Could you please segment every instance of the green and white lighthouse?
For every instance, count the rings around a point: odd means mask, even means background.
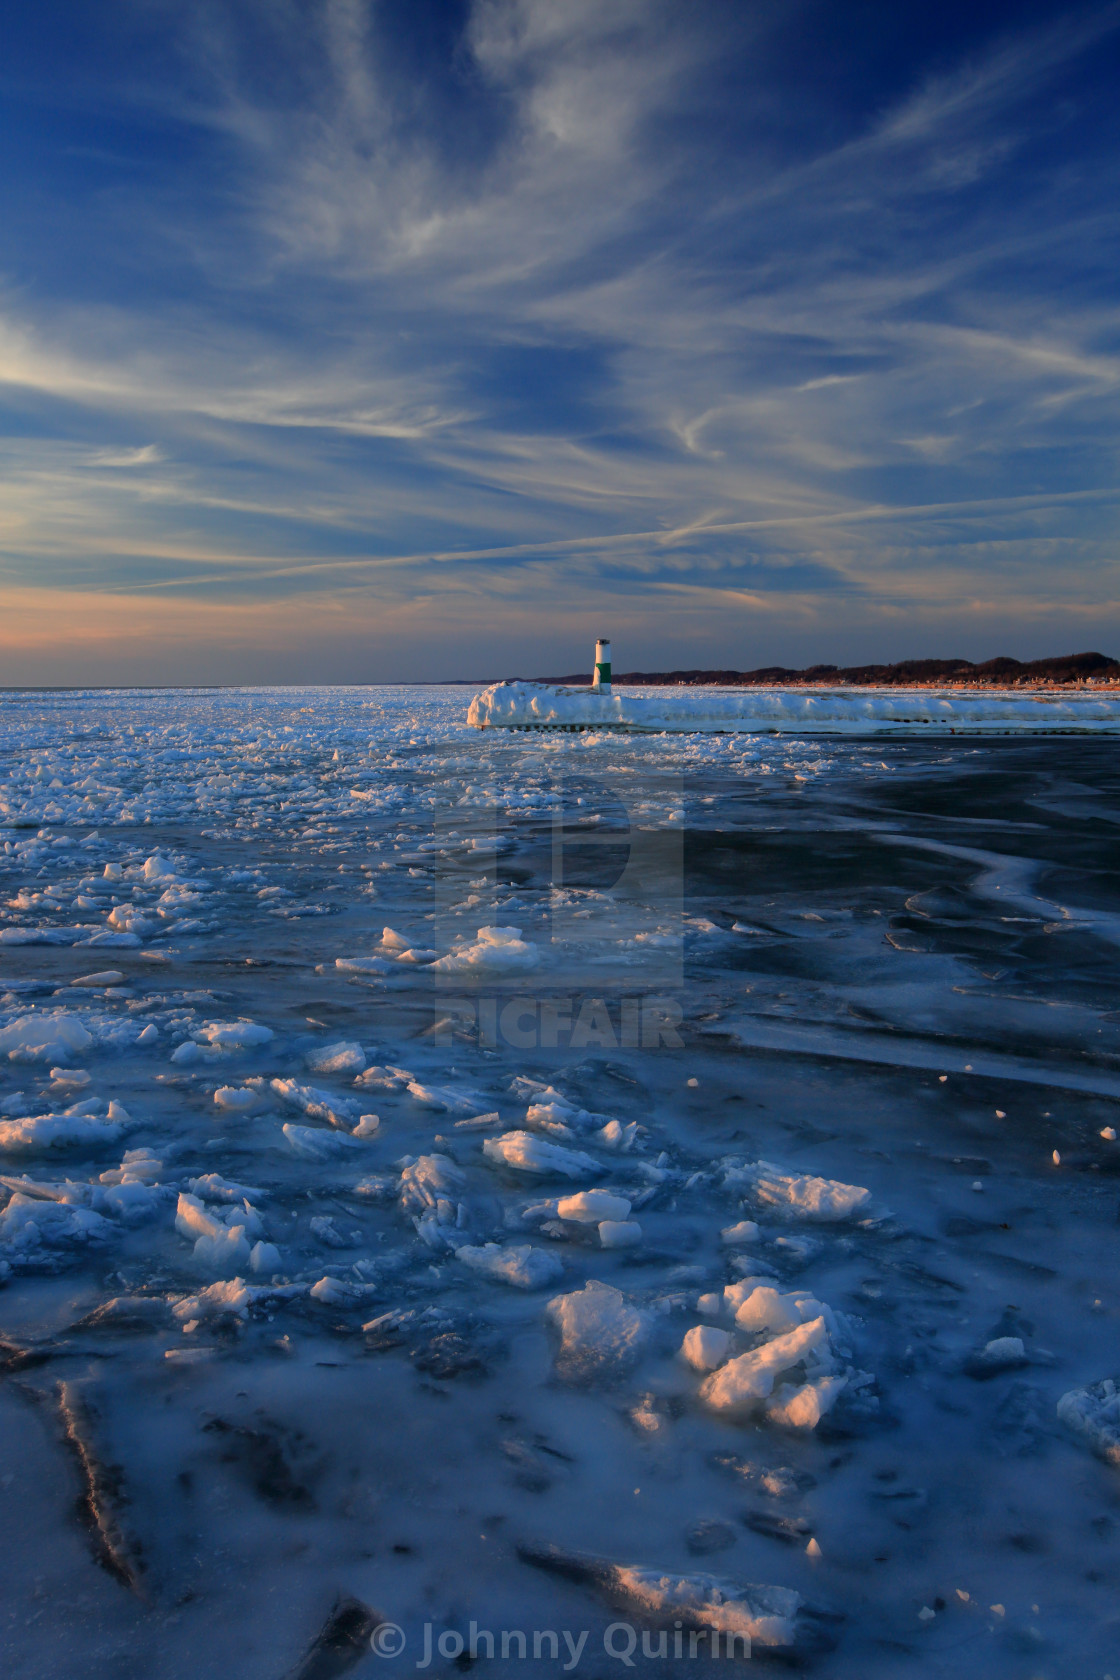
[[[592,691],[610,695],[611,691],[611,645],[609,640],[599,639],[596,643]]]

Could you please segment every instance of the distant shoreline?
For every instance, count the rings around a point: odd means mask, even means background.
[[[749,671],[700,669],[614,674],[611,686],[750,687],[851,687],[958,688],[997,687],[1051,688],[1057,686],[1120,685],[1120,662],[1095,651],[1023,662],[1003,655],[978,664],[962,659],[901,661],[894,664],[848,667],[820,664],[800,669],[772,666]],[[560,686],[590,685],[590,673],[565,676],[529,679]]]

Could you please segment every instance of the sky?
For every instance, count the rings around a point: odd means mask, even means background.
[[[1120,6],[875,0],[159,0],[58,0],[6,9],[0,81],[0,684],[382,682],[568,673],[589,666],[595,636],[611,636],[616,670],[1120,651],[1120,291]]]

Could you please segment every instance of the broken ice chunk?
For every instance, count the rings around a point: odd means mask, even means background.
[[[871,1199],[868,1189],[812,1176],[788,1175],[771,1163],[759,1161],[749,1170],[753,1177],[755,1196],[764,1204],[781,1210],[794,1217],[815,1222],[833,1222],[848,1218]]]
[[[79,1205],[89,1205],[95,1187],[83,1182],[78,1182],[67,1179],[63,1181],[35,1181],[24,1175],[17,1177],[0,1174],[0,1185],[12,1191],[43,1200]]]
[[[271,1088],[282,1101],[315,1119],[320,1119],[337,1128],[349,1131],[358,1119],[360,1106],[357,1101],[313,1086],[302,1085],[291,1079],[272,1079]]]
[[[714,1371],[727,1360],[734,1340],[729,1333],[713,1326],[700,1325],[688,1330],[681,1345],[681,1355],[693,1369],[706,1373]]]
[[[335,965],[337,969],[344,972],[382,974],[392,972],[395,965],[384,958],[373,956],[357,956],[335,958]]]
[[[1120,1379],[1108,1378],[1064,1394],[1057,1403],[1057,1415],[1062,1423],[1089,1445],[1094,1454],[1112,1465],[1120,1466]]]
[[[1030,1363],[1022,1338],[1015,1336],[1001,1336],[989,1341],[983,1348],[969,1355],[964,1364],[965,1373],[979,1380],[1009,1370],[1023,1367]]]
[[[321,1074],[363,1073],[366,1065],[365,1054],[360,1044],[352,1041],[339,1041],[307,1052],[305,1062],[311,1071]]]
[[[161,1296],[125,1295],[111,1298],[101,1304],[70,1328],[77,1329],[121,1328],[126,1329],[153,1328],[169,1318],[170,1302]]]
[[[801,1601],[797,1591],[779,1587],[745,1586],[705,1574],[682,1575],[632,1567],[616,1571],[620,1591],[649,1615],[679,1617],[727,1634],[745,1635],[754,1644],[771,1649],[791,1646],[795,1639],[794,1621]]]
[[[523,1172],[539,1175],[557,1175],[577,1179],[600,1171],[599,1163],[584,1153],[550,1143],[525,1131],[511,1131],[498,1138],[484,1140],[483,1155],[492,1162]]]
[[[460,1131],[486,1130],[501,1123],[499,1110],[459,1120],[453,1121],[453,1130]]]
[[[175,1224],[181,1235],[194,1242],[194,1258],[209,1270],[220,1274],[231,1275],[250,1262],[250,1246],[246,1238],[247,1219],[238,1224],[225,1224],[223,1220],[210,1214],[196,1197],[181,1192],[178,1202]]]
[[[162,880],[169,881],[174,881],[178,879],[175,870],[165,858],[157,852],[148,857],[143,864],[142,871],[143,876],[146,881]]]
[[[734,1416],[747,1415],[771,1396],[776,1378],[805,1361],[810,1354],[828,1351],[828,1340],[824,1317],[803,1324],[757,1349],[734,1358],[705,1382],[700,1391],[700,1398],[715,1410]]]
[[[364,1140],[355,1138],[345,1132],[323,1128],[302,1126],[291,1123],[284,1123],[282,1130],[284,1137],[296,1154],[311,1160],[323,1161],[342,1154],[353,1148],[364,1147]]]
[[[545,1083],[525,1075],[517,1075],[510,1081],[509,1092],[521,1101],[536,1101],[540,1095],[551,1090]]]
[[[423,1107],[450,1114],[471,1117],[478,1115],[483,1108],[483,1101],[475,1094],[450,1087],[426,1086],[416,1079],[411,1079],[408,1084],[409,1093]]]
[[[375,1202],[384,1202],[395,1198],[399,1184],[399,1179],[387,1175],[371,1174],[358,1180],[353,1186],[353,1193]]]
[[[259,1092],[251,1087],[222,1086],[214,1091],[214,1103],[224,1111],[234,1113],[245,1112],[261,1106],[262,1100]]]
[[[589,1280],[583,1290],[556,1297],[546,1306],[546,1316],[560,1334],[561,1342],[556,1364],[559,1372],[570,1380],[586,1380],[622,1372],[636,1360],[644,1347],[648,1334],[648,1320],[645,1314],[630,1306],[620,1291],[596,1280]]]
[[[749,1333],[768,1331],[781,1334],[812,1318],[821,1316],[822,1308],[816,1300],[794,1292],[783,1294],[773,1287],[761,1285],[754,1288],[736,1309],[735,1320],[740,1329]],[[799,1304],[803,1299],[811,1310],[801,1311]]]
[[[108,1185],[130,1182],[157,1182],[163,1173],[163,1161],[152,1154],[150,1146],[124,1151],[120,1168],[102,1172],[99,1176],[100,1183]]]
[[[423,1155],[403,1170],[400,1181],[399,1198],[402,1211],[406,1213],[422,1213],[435,1209],[440,1198],[448,1199],[455,1195],[466,1182],[465,1174],[450,1158],[441,1154]]]
[[[555,1209],[557,1217],[582,1223],[598,1223],[605,1220],[626,1221],[631,1210],[631,1202],[626,1198],[601,1189],[592,1189],[560,1198]]]
[[[156,924],[140,910],[131,904],[120,904],[113,907],[107,918],[108,926],[118,938],[103,934],[94,936],[88,943],[124,945],[127,940],[128,945],[135,947],[142,937],[155,931]]]
[[[570,1123],[575,1117],[576,1111],[562,1104],[551,1103],[549,1104],[532,1104],[528,1107],[526,1115],[526,1125],[533,1129],[566,1139],[572,1139],[577,1134]]]
[[[639,1127],[637,1121],[624,1125],[617,1120],[611,1120],[594,1134],[594,1139],[603,1147],[614,1151],[625,1152],[631,1149],[637,1137]]]
[[[789,1428],[807,1430],[815,1429],[821,1419],[832,1407],[849,1379],[844,1375],[831,1375],[799,1385],[780,1384],[765,1407],[768,1421]]]
[[[225,1180],[221,1174],[213,1173],[188,1179],[188,1189],[193,1195],[209,1201],[236,1202],[263,1200],[266,1194],[263,1189]]]
[[[433,970],[445,972],[498,973],[512,973],[528,971],[537,967],[541,959],[538,947],[522,940],[520,927],[485,927],[478,930],[477,942],[442,957],[431,965]]]
[[[234,1052],[262,1045],[271,1041],[274,1036],[273,1030],[243,1018],[235,1021],[213,1021],[204,1023],[193,1035],[196,1041],[202,1041],[205,1045],[227,1052]]]
[[[120,1184],[97,1189],[95,1202],[96,1210],[119,1218],[126,1224],[133,1225],[155,1216],[163,1206],[167,1197],[175,1193],[135,1180],[124,1179]]]
[[[371,1296],[378,1292],[379,1286],[375,1284],[361,1284],[329,1276],[325,1276],[313,1284],[309,1292],[311,1298],[323,1304],[334,1306],[351,1306],[363,1303]]]
[[[280,1271],[281,1259],[279,1248],[272,1244],[259,1239],[251,1250],[249,1263],[250,1269],[254,1274],[270,1276]]]
[[[708,1630],[714,1656],[720,1636],[728,1640],[728,1655],[733,1655],[733,1637],[742,1656],[753,1647],[781,1650],[795,1649],[803,1640],[802,1620],[807,1620],[799,1593],[789,1588],[741,1583],[699,1572],[688,1574],[636,1566],[622,1566],[592,1557],[567,1552],[558,1547],[521,1544],[517,1551],[522,1560],[566,1577],[593,1585],[612,1603],[625,1602],[657,1626],[680,1625]]]
[[[758,1286],[771,1287],[773,1280],[770,1276],[752,1275],[742,1278],[738,1283],[726,1285],[723,1290],[723,1303],[733,1316]]]
[[[378,1065],[368,1066],[354,1081],[354,1085],[364,1090],[375,1089],[387,1091],[399,1091],[406,1087],[413,1076],[404,1070],[390,1068]]]
[[[351,1246],[351,1238],[337,1229],[331,1216],[327,1215],[311,1217],[309,1223],[310,1229],[317,1239],[327,1247],[338,1249]]]
[[[598,1223],[598,1233],[601,1246],[605,1249],[618,1249],[638,1246],[642,1239],[641,1226],[635,1221],[616,1221],[609,1220]]]
[[[493,1242],[480,1247],[459,1246],[455,1257],[476,1272],[493,1280],[526,1290],[538,1288],[556,1282],[563,1273],[562,1264],[556,1255],[545,1250],[526,1245],[503,1248]]]
[[[80,1022],[62,1011],[17,1017],[0,1030],[0,1056],[6,1055],[10,1061],[18,1063],[64,1063],[68,1056],[82,1054],[92,1047],[94,1039]]]
[[[113,1226],[94,1210],[17,1193],[12,1194],[7,1206],[0,1215],[0,1243],[10,1251],[23,1251],[40,1247],[54,1247],[103,1241],[112,1235]]]
[[[126,1122],[119,1118],[103,1119],[97,1116],[68,1113],[6,1120],[0,1123],[0,1153],[17,1154],[51,1153],[71,1148],[97,1149],[117,1140],[125,1129]]]
[[[183,1324],[228,1316],[244,1319],[253,1300],[253,1293],[239,1276],[230,1280],[212,1284],[195,1295],[179,1300],[172,1308],[173,1315]]]
[[[87,1070],[57,1067],[50,1069],[50,1080],[56,1085],[74,1087],[83,1087],[90,1082],[90,1075]]]
[[[756,1222],[749,1220],[743,1220],[731,1226],[724,1228],[721,1232],[721,1241],[725,1246],[734,1247],[743,1246],[756,1242],[760,1234],[759,1227]]]
[[[412,1222],[418,1236],[427,1247],[437,1251],[455,1250],[465,1241],[457,1227],[454,1205],[442,1197],[433,1208],[419,1216],[413,1215]]]

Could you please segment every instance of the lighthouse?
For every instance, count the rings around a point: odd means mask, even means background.
[[[612,690],[611,677],[611,645],[609,640],[599,639],[596,643],[594,661],[594,671],[592,685],[592,691],[610,696]]]

